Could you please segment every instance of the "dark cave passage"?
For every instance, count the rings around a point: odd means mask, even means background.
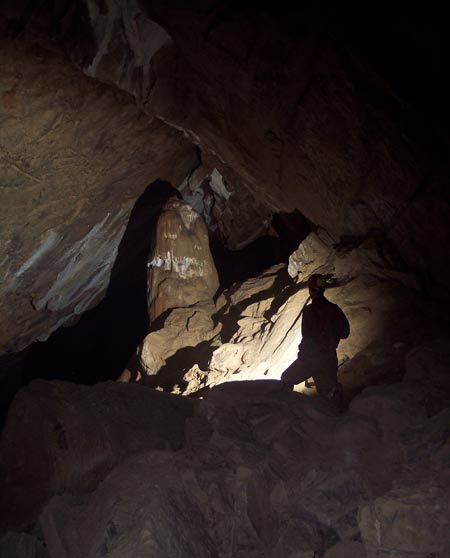
[[[148,326],[147,301],[147,261],[152,241],[152,235],[156,220],[165,201],[178,193],[168,182],[158,181],[149,185],[137,201],[131,213],[128,225],[119,246],[117,257],[111,273],[111,280],[104,299],[94,308],[84,313],[75,326],[57,329],[45,342],[37,342],[32,345],[25,361],[23,378],[25,384],[35,378],[67,380],[87,384],[109,379],[115,379],[122,371],[130,355],[146,333]]]
[[[263,235],[242,249],[237,251],[228,250],[218,239],[211,239],[211,249],[219,275],[221,289],[228,289],[233,283],[243,281],[258,275],[266,269],[276,264],[288,262],[289,257],[312,230],[312,224],[297,210],[290,213],[274,213],[271,223],[273,234]]]

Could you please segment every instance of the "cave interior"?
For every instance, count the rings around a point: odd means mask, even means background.
[[[450,181],[449,36],[443,7],[368,1],[358,6],[324,2],[173,0],[6,0],[0,4],[0,255],[2,280],[0,286],[0,558],[156,557],[161,558],[450,558],[450,300],[446,280],[450,272]],[[326,297],[341,308],[350,323],[350,335],[340,341],[336,350],[340,404],[325,397],[312,377],[287,390],[280,377],[297,358],[302,335],[302,312],[311,306],[307,281],[316,273],[326,278]]]

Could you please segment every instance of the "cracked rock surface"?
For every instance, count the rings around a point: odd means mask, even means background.
[[[2,279],[0,306],[0,353],[21,350],[36,339],[45,339],[58,327],[69,323],[99,302],[107,287],[119,244],[135,201],[148,185],[161,177],[179,185],[196,164],[197,158],[195,151],[179,132],[141,113],[129,96],[86,77],[67,63],[62,55],[41,48],[22,39],[22,43],[2,38],[0,52],[0,63],[2,67],[0,125],[2,129],[0,160],[2,179],[2,202],[0,212],[0,256]]]

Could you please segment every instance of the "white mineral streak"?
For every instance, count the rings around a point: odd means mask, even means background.
[[[59,274],[47,294],[35,303],[35,309],[40,310],[47,308],[53,311],[60,310],[69,306],[75,306],[76,312],[81,312],[88,308],[89,304],[100,292],[106,288],[110,270],[116,257],[119,243],[124,233],[126,225],[124,222],[118,229],[116,224],[124,215],[123,209],[110,219],[110,213],[99,223],[98,223],[64,255],[64,259],[67,263]]]
[[[20,277],[41,259],[44,255],[58,244],[62,238],[56,230],[50,229],[45,236],[41,244],[37,250],[25,261],[17,272],[15,277]]]
[[[223,177],[217,169],[215,168],[211,174],[210,185],[213,191],[226,200],[228,200],[232,193],[227,190],[223,181]]]
[[[128,6],[124,7],[122,2],[118,2],[122,7],[122,14],[126,36],[129,44],[136,58],[135,62],[136,66],[147,68],[152,58],[163,46],[172,42],[171,38],[167,31],[156,23],[142,14],[137,4],[136,0],[132,0]]]
[[[149,262],[148,267],[154,267],[159,268],[165,271],[171,271],[177,273],[181,279],[186,279],[204,276],[204,263],[195,258],[183,256],[180,257],[174,256],[169,252],[164,255],[157,255]]]
[[[118,10],[114,1],[107,1],[108,11],[105,15],[101,14],[95,2],[89,1],[87,2],[93,30],[97,38],[101,40],[98,45],[98,50],[90,65],[85,70],[88,75],[95,77],[97,70],[99,64],[104,55],[107,54],[109,44],[113,35],[114,28]]]
[[[160,120],[169,126],[183,133],[183,136],[193,143],[195,145],[201,145],[202,143],[201,138],[192,130],[183,127],[178,125],[174,122],[168,119],[161,113],[154,114]]]
[[[136,0],[129,0],[125,2],[118,0],[106,0],[106,10],[102,13],[98,7],[98,3],[88,0],[89,14],[93,31],[98,41],[98,50],[91,64],[86,68],[85,72],[92,77],[96,76],[103,58],[109,54],[110,50],[117,48],[117,29],[123,29],[124,52],[128,49],[132,52],[133,58],[126,73],[122,72],[109,76],[121,88],[135,95],[133,80],[130,77],[138,67],[142,70],[143,79],[142,92],[145,97],[149,87],[150,61],[163,46],[172,42],[170,35],[159,25],[145,16],[141,11]]]

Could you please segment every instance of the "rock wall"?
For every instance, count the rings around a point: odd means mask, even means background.
[[[433,296],[447,297],[444,280],[448,263],[440,254],[450,235],[448,212],[448,170],[443,163],[439,169],[418,142],[411,139],[388,108],[395,95],[386,81],[371,69],[367,59],[349,51],[334,37],[332,21],[324,11],[323,21],[304,12],[304,26],[291,32],[285,14],[227,3],[182,5],[178,2],[87,2],[70,4],[5,2],[0,26],[5,32],[2,50],[4,73],[2,127],[8,130],[4,147],[6,206],[17,208],[3,217],[6,247],[0,258],[5,274],[2,351],[20,350],[35,339],[44,339],[58,326],[71,323],[82,312],[97,303],[105,289],[116,250],[133,201],[154,178],[164,178],[174,183],[193,204],[199,205],[208,222],[231,247],[239,248],[269,229],[272,212],[300,210],[326,236],[325,258],[347,243],[360,248],[353,255],[322,262],[337,278],[351,280],[354,264],[374,281],[393,280],[402,288],[416,289],[418,276]],[[366,306],[372,308],[381,295],[387,307],[396,293],[380,284]],[[92,79],[71,68],[61,52]],[[372,332],[383,327],[374,318]]]
[[[0,214],[0,259],[2,270],[0,352],[21,350],[36,339],[45,339],[57,328],[72,321],[83,312],[97,304],[107,288],[111,269],[131,211],[136,200],[148,185],[161,177],[179,185],[198,163],[195,151],[180,133],[157,120],[144,115],[137,109],[131,97],[86,77],[74,68],[59,54],[40,47],[22,37],[20,42],[1,38],[0,63],[2,68],[0,125],[2,129],[0,152],[2,199]]]
[[[445,193],[448,189],[448,169],[437,168],[421,147],[412,129],[402,129],[401,115],[390,108],[402,104],[383,76],[383,65],[373,71],[363,53],[344,43],[348,15],[357,19],[359,12],[336,14],[332,9],[316,10],[301,6],[285,13],[284,8],[262,5],[260,10],[225,2],[218,7],[196,2],[189,6],[171,2],[129,0],[123,3],[104,2],[101,9],[93,2],[80,3],[71,13],[54,13],[53,26],[39,9],[20,19],[20,8],[9,8],[8,18],[38,29],[42,36],[52,35],[87,74],[112,83],[132,94],[143,109],[186,135],[200,149],[207,176],[218,171],[226,180],[228,212],[220,212],[226,240],[235,247],[268,226],[262,224],[271,212],[300,210],[309,220],[325,229],[336,242],[341,236],[361,236],[376,228],[384,231],[401,247],[410,266],[426,272],[439,284],[442,271],[436,251],[431,268],[419,255],[428,235],[422,228],[422,215],[431,211],[441,237],[448,239],[448,207]],[[229,233],[237,217],[247,234]],[[260,208],[250,216],[240,210],[243,204]],[[71,21],[70,50],[61,30],[67,28]],[[426,186],[439,182],[440,188]]]

